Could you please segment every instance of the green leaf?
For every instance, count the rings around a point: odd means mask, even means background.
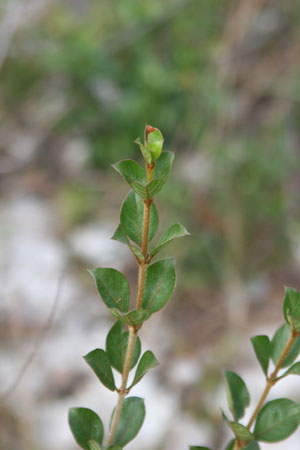
[[[159,260],[159,261],[149,266],[147,270],[144,292],[142,303],[142,307],[147,310],[151,311],[151,313],[156,312],[164,306],[170,297],[174,289],[176,280],[175,267],[175,262],[174,258]]]
[[[100,349],[95,349],[87,354],[84,358],[87,363],[92,369],[95,373],[100,381],[110,390],[114,391],[116,388],[112,371],[109,359],[107,355],[104,350]]]
[[[293,433],[299,425],[300,417],[300,405],[288,399],[283,398],[279,399],[273,400],[263,406],[257,417],[254,432],[256,439],[267,442],[276,442],[285,439]]]
[[[152,352],[148,350],[142,356],[138,364],[134,378],[132,383],[130,387],[132,387],[138,383],[150,369],[155,367],[159,364],[157,360]]]
[[[271,356],[275,366],[278,362],[287,343],[291,333],[290,325],[286,324],[278,328],[271,342]],[[298,355],[300,351],[300,337],[297,337],[295,341],[284,362],[283,361],[282,367],[286,367],[290,365],[294,362]]]
[[[142,261],[144,260],[144,256],[142,252],[136,247],[132,245],[129,245],[130,248],[134,254],[138,259],[138,260]]]
[[[85,408],[72,408],[69,410],[68,419],[70,428],[75,439],[79,446],[86,450],[90,450],[89,442],[94,441],[100,444],[102,443],[104,430],[102,422],[98,415],[93,411],[89,409]]]
[[[145,147],[143,143],[142,143],[140,138],[138,138],[133,142],[136,143],[138,146],[139,144],[140,149],[145,160],[148,164],[150,164],[152,163],[152,159],[150,151]]]
[[[243,450],[260,450],[260,448],[257,442],[255,441],[251,441],[249,444],[244,447],[243,446]],[[235,443],[235,439],[231,441],[230,442],[226,448],[226,450],[234,450]]]
[[[111,268],[98,268],[91,271],[90,272],[95,280],[96,286],[104,302],[108,308],[116,308],[121,311],[127,312],[129,308],[130,296],[130,291],[129,284],[127,280],[123,274],[116,270]]]
[[[121,321],[117,321],[112,327],[107,335],[106,340],[106,352],[109,359],[111,365],[118,371],[122,373],[127,350],[129,336],[129,332],[123,330],[123,325]],[[130,368],[132,369],[136,364],[140,355],[141,351],[141,344],[140,339],[141,338],[137,337],[135,343],[133,355]]]
[[[248,430],[248,428],[243,425],[239,423],[234,421],[230,421],[226,416],[224,412],[222,410],[222,414],[223,418],[229,427],[230,427],[234,434],[237,439],[244,442],[252,441],[254,438],[253,434]]]
[[[137,180],[143,183],[146,182],[146,174],[142,167],[139,164],[132,160],[122,160],[124,161],[119,161],[119,162],[112,166],[117,172],[121,174],[130,186],[132,182],[132,181]]]
[[[115,308],[109,308],[109,310],[113,317],[114,317],[126,324],[130,326],[137,326],[144,322],[146,320],[151,316],[152,312],[142,309],[137,309],[133,310],[128,313],[125,314]]]
[[[247,388],[244,382],[240,376],[233,372],[225,370],[224,372],[226,381],[226,390],[229,408],[232,413],[234,418],[236,421],[243,417],[245,409],[250,403],[250,396]]]
[[[117,445],[124,446],[129,442],[136,436],[140,429],[143,423],[145,416],[145,411],[144,400],[140,398],[136,397],[127,397],[124,401],[121,412],[119,421],[117,427],[115,436],[113,444]]]
[[[160,157],[164,141],[163,136],[159,129],[154,129],[154,130],[147,133],[146,134],[146,149],[150,152],[151,156],[151,161],[154,162]]]
[[[132,189],[142,198],[145,199],[152,199],[162,188],[165,183],[163,179],[159,178],[160,179],[154,179],[148,183],[144,183],[144,184],[137,181],[133,181],[131,184]]]
[[[173,163],[174,157],[174,153],[165,151],[163,152],[162,152],[160,157],[156,162],[154,173],[154,177],[157,178],[161,178],[166,182],[168,175]]]
[[[266,376],[267,376],[270,357],[271,355],[271,343],[269,337],[264,335],[260,335],[258,336],[252,337],[251,340],[256,356],[262,368],[262,369]]]
[[[129,246],[130,244],[130,242],[126,233],[124,226],[121,224],[119,224],[114,234],[111,239],[112,239],[125,244]]]
[[[176,223],[169,227],[167,230],[159,240],[155,249],[151,252],[151,256],[153,256],[159,252],[162,248],[174,239],[177,238],[189,235],[190,234],[180,223]]]
[[[276,378],[278,379],[276,380],[281,379],[287,376],[292,374],[296,375],[300,375],[300,362],[297,362],[294,364],[285,372],[280,377]]]
[[[237,439],[241,440],[239,441],[248,442],[254,440],[254,436],[253,435],[248,429],[248,428],[241,424],[237,422],[227,420],[226,422],[233,432]]]
[[[89,446],[89,450],[102,450],[100,446],[96,441],[92,440],[88,442]]]
[[[129,238],[137,244],[141,246],[142,242],[143,235],[144,219],[144,205],[142,199],[137,195],[133,192],[130,192],[126,198],[122,206],[121,211],[121,222],[124,233],[129,236]],[[155,234],[157,230],[158,224],[158,215],[157,210],[153,202],[150,208],[149,227],[149,231],[148,240],[151,241]]]
[[[140,249],[139,249],[131,244],[126,233],[124,228],[121,223],[119,225],[114,234],[112,237],[112,239],[120,242],[125,244],[129,246],[129,247],[137,258],[140,260],[144,260],[144,256]]]
[[[285,296],[283,308],[283,311],[286,322],[292,326],[296,330],[294,331],[300,332],[300,292],[292,288],[286,287],[285,290]]]
[[[208,448],[209,447],[197,446],[189,446],[189,450],[212,450]]]

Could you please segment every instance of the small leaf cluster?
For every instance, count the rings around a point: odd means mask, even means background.
[[[273,385],[283,378],[292,375],[300,375],[300,361],[295,362],[300,352],[300,292],[292,288],[286,288],[283,309],[283,314],[286,322],[277,329],[272,339],[265,335],[260,335],[250,338],[256,356],[266,380],[266,387],[256,408],[248,424],[244,425],[240,421],[243,417],[246,409],[250,403],[250,395],[244,380],[237,374],[230,371],[225,371],[226,390],[229,410],[233,416],[230,420],[223,411],[223,418],[233,433],[234,439],[227,445],[226,450],[236,450],[240,449],[251,450],[260,450],[259,442],[277,442],[288,438],[298,427],[300,423],[300,404],[288,398],[280,398],[263,403]],[[200,449],[210,450],[206,447],[190,446],[190,450]],[[273,362],[274,370],[269,374],[269,364]]]
[[[138,264],[139,272],[138,291],[135,303],[132,299],[129,282],[122,273],[113,268],[97,268],[90,271],[99,294],[112,317],[116,319],[106,337],[105,349],[98,348],[85,355],[84,359],[102,384],[110,390],[118,393],[118,403],[111,416],[110,433],[106,444],[104,444],[104,429],[100,417],[88,408],[72,408],[69,413],[69,424],[74,437],[80,447],[87,450],[118,450],[123,448],[138,434],[145,417],[144,399],[137,397],[127,396],[131,390],[144,376],[152,368],[159,364],[152,351],[148,350],[142,354],[141,343],[138,332],[143,324],[154,313],[160,310],[168,301],[174,289],[176,279],[174,258],[161,259],[153,262],[153,260],[162,249],[174,239],[189,234],[185,228],[179,223],[171,225],[150,249],[149,245],[158,230],[158,214],[154,199],[166,182],[174,159],[174,153],[162,151],[163,140],[162,133],[156,128],[146,125],[144,145],[138,140],[145,163],[145,168],[132,160],[123,160],[112,166],[130,186],[130,191],[123,202],[120,213],[120,222],[112,238],[128,246]],[[115,381],[114,370],[122,375],[122,384],[118,388]],[[128,373],[136,367],[131,383],[128,382]]]

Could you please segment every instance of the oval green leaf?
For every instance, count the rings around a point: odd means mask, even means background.
[[[159,363],[152,352],[148,350],[142,356],[138,364],[134,378],[132,383],[130,387],[132,387],[139,382],[150,369],[156,367]]]
[[[111,268],[98,268],[91,271],[90,272],[95,280],[96,286],[104,302],[108,308],[116,308],[121,311],[127,312],[129,308],[130,298],[130,291],[129,284],[127,280],[123,274],[116,270]]]
[[[271,401],[264,405],[257,417],[254,432],[255,438],[258,440],[268,442],[276,442],[285,439],[293,433],[299,425],[300,417],[300,405],[288,399],[283,398]]]
[[[286,287],[285,290],[285,296],[283,308],[284,317],[288,324],[290,324],[298,333],[300,330],[300,292],[292,288]]]
[[[274,336],[271,342],[271,356],[275,366],[278,362],[287,343],[291,333],[290,325],[286,324],[280,327],[279,327]],[[290,365],[294,362],[298,355],[300,351],[300,337],[297,337],[294,343],[285,360],[282,365],[282,367],[286,367]]]
[[[94,441],[101,445],[103,438],[103,425],[101,420],[97,414],[93,411],[87,408],[83,408],[72,408],[69,410],[68,419],[70,428],[75,439],[79,446],[86,450],[90,450],[89,442]]]
[[[137,244],[141,245],[143,237],[144,217],[144,204],[142,199],[137,195],[134,192],[130,192],[126,198],[123,204],[121,209],[121,213],[120,217],[122,226],[125,233],[129,238]],[[151,241],[155,234],[157,230],[158,224],[158,215],[157,210],[153,202],[150,208],[149,229],[148,241]]]
[[[159,240],[155,249],[151,252],[151,256],[153,256],[159,252],[163,247],[169,243],[174,239],[181,237],[186,236],[190,234],[186,229],[186,228],[179,223],[176,223],[169,227],[163,235]]]
[[[163,151],[160,157],[156,162],[154,173],[154,177],[157,178],[161,178],[166,182],[169,173],[173,163],[174,157],[174,153],[166,151]]]
[[[151,265],[147,270],[144,293],[142,303],[142,307],[152,313],[157,311],[164,306],[170,297],[174,289],[176,280],[175,267],[175,262],[174,258],[167,258],[159,261]]]
[[[260,335],[258,336],[252,337],[251,340],[256,356],[262,368],[262,369],[266,376],[267,376],[269,364],[271,353],[271,343],[269,337],[264,335]]]
[[[152,199],[162,188],[165,183],[163,179],[159,178],[160,179],[154,179],[148,183],[146,184],[141,183],[137,181],[132,181],[131,186],[134,191],[143,199]]]
[[[145,411],[144,400],[138,397],[127,397],[124,401],[121,412],[114,439],[113,444],[118,445],[123,447],[135,437],[139,431],[143,423],[145,416]]]
[[[100,381],[109,389],[113,391],[116,389],[114,378],[110,364],[109,358],[108,357],[104,350],[100,349],[95,349],[87,354],[84,358],[87,363],[92,369]]]
[[[118,372],[122,373],[127,350],[129,336],[129,332],[123,330],[123,325],[121,321],[117,321],[112,327],[107,335],[106,342],[106,352],[109,359],[110,363]],[[136,340],[132,359],[130,368],[132,369],[136,364],[140,355],[141,351],[141,344],[140,339],[138,336]]]
[[[260,448],[257,442],[255,441],[251,441],[249,444],[244,447],[243,446],[243,450],[260,450]],[[226,448],[226,450],[234,450],[235,442],[235,440],[232,440],[228,445]]]
[[[245,408],[249,405],[250,401],[250,396],[246,385],[240,376],[233,372],[229,371],[224,371],[226,382],[226,389],[227,397],[229,408],[233,415],[233,416],[236,421],[243,417],[245,410]]]
[[[144,170],[139,164],[132,160],[122,160],[112,166],[117,172],[121,174],[128,184],[130,185],[132,181],[137,180],[143,183],[146,182],[146,174]]]
[[[151,316],[152,312],[142,309],[136,309],[129,312],[125,314],[115,308],[109,308],[109,310],[113,317],[114,317],[121,321],[129,326],[137,326],[141,324],[145,321]]]
[[[297,362],[294,364],[285,372],[281,376],[277,378],[277,380],[285,377],[292,374],[296,375],[300,375],[300,362]]]

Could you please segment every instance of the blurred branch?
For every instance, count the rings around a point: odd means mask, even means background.
[[[23,365],[20,370],[15,380],[5,393],[0,398],[0,405],[4,404],[8,399],[15,391],[21,382],[26,373],[28,369],[39,352],[42,345],[53,322],[53,319],[58,305],[65,276],[64,272],[59,278],[55,295],[53,303],[46,322],[42,328],[37,336],[32,350],[29,354]]]

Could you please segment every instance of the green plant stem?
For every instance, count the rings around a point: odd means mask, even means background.
[[[120,389],[118,391],[118,401],[114,413],[108,440],[108,445],[112,444],[114,440],[124,400],[128,393],[127,384],[132,359],[138,330],[136,327],[129,327],[129,337],[127,350],[122,375],[122,380]],[[144,261],[139,261],[139,273],[137,294],[136,305],[136,309],[140,309],[142,305],[142,300],[144,291],[147,268],[148,246],[149,224],[151,201],[147,199],[144,202],[144,216],[143,233],[141,249],[144,257]],[[148,166],[147,164],[147,180],[151,182],[154,165]]]
[[[275,385],[278,380],[276,380],[277,375],[291,348],[296,338],[299,334],[291,327],[291,333],[287,343],[276,366],[274,370],[271,374],[266,380],[266,386],[252,415],[247,426],[249,430],[253,424],[269,392],[273,385]]]
[[[135,327],[129,327],[129,337],[127,350],[126,357],[122,374],[122,379],[121,386],[119,392],[118,401],[114,413],[109,435],[108,445],[112,444],[114,439],[121,412],[122,407],[124,399],[128,393],[127,389],[127,385],[128,377],[130,369],[137,333]]]

